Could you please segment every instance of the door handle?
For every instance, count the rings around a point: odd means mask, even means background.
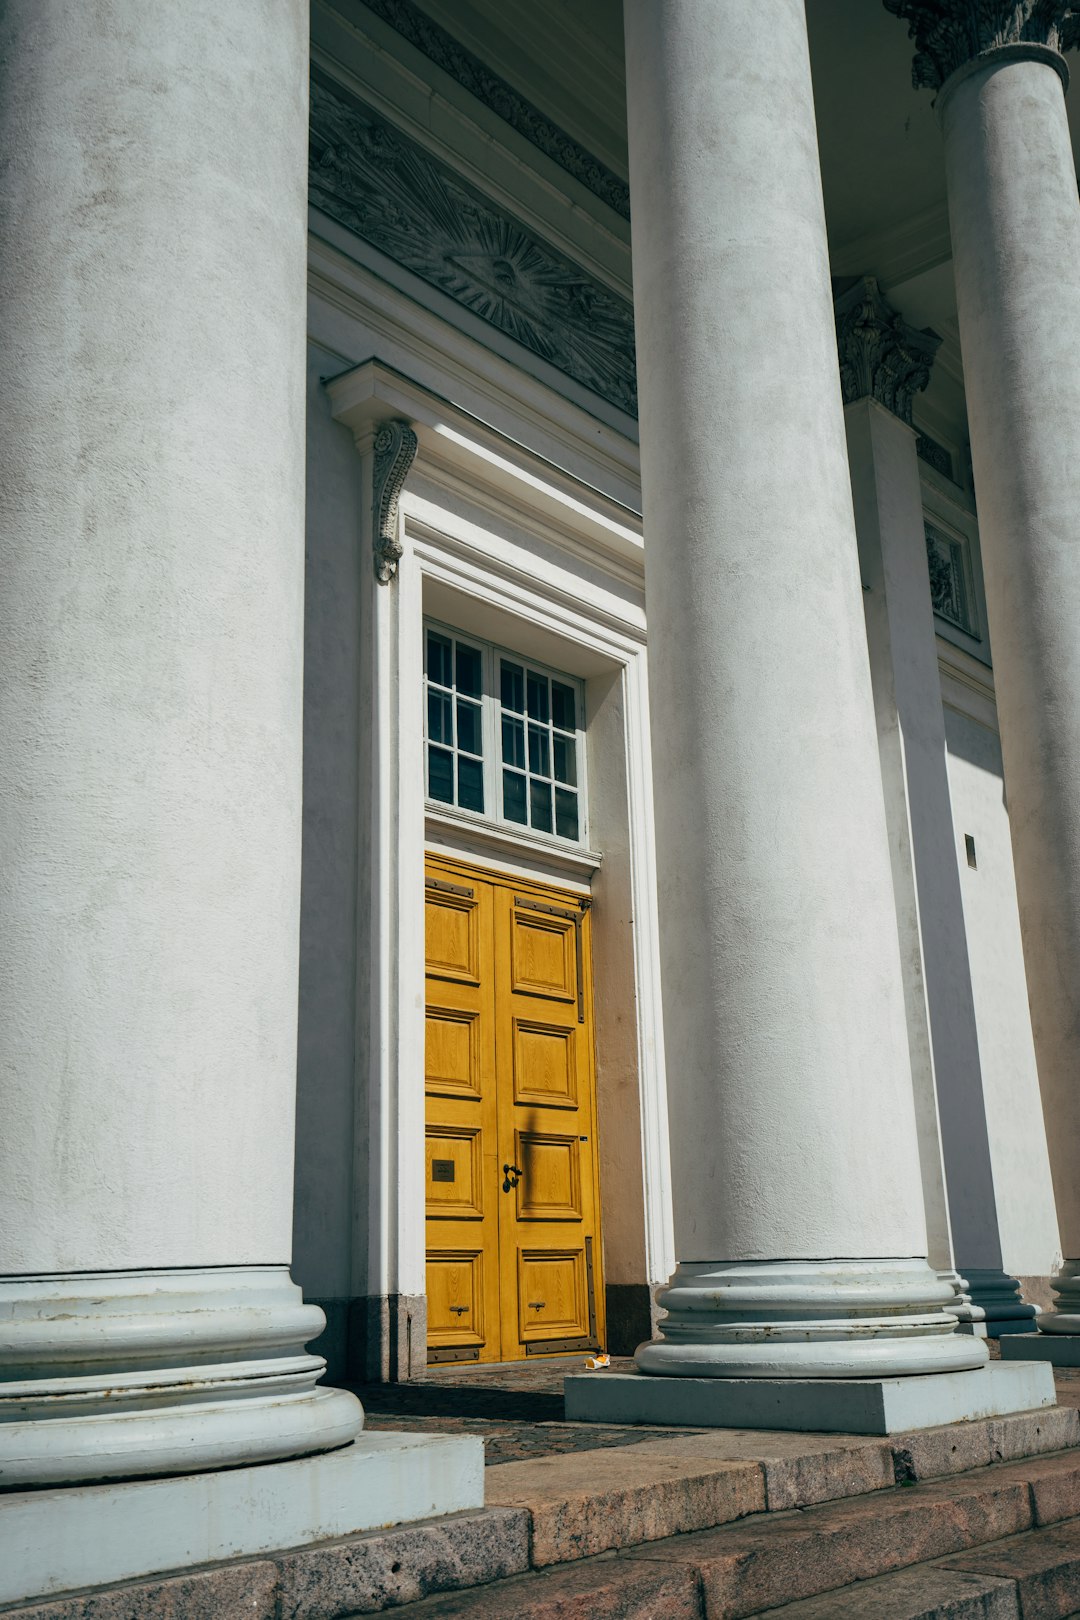
[[[523,1169],[515,1165],[509,1164],[504,1164],[503,1169],[504,1174],[503,1191],[508,1192],[518,1185],[520,1179],[524,1173]]]

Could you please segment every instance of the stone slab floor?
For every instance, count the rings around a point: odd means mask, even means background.
[[[503,1368],[440,1369],[411,1385],[363,1389],[370,1427],[482,1434],[490,1465],[484,1510],[60,1598],[6,1612],[3,1620],[256,1620],[341,1620],[390,1611],[401,1620],[734,1620],[761,1615],[790,1620],[1080,1620],[1080,1371],[1061,1375],[1057,1409],[879,1438],[755,1431],[630,1428],[565,1423],[560,1416],[562,1378],[582,1365],[577,1359]]]

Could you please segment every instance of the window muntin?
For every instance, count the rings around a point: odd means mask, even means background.
[[[577,713],[579,705],[577,690],[565,679],[559,679],[518,660],[499,655],[500,685],[503,819],[579,842],[581,819],[579,810]]]
[[[481,814],[485,811],[484,726],[484,655],[481,649],[448,633],[428,627],[425,634],[425,731],[428,798]]]
[[[577,844],[585,839],[584,748],[584,709],[581,683],[509,652],[465,638],[446,626],[424,623],[425,759],[428,800]]]

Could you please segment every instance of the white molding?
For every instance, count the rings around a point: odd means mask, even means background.
[[[424,1293],[425,1228],[422,1161],[424,1135],[422,902],[424,849],[429,843],[446,853],[460,827],[459,853],[476,853],[478,838],[494,862],[539,867],[582,889],[599,872],[624,873],[629,912],[618,921],[633,973],[638,1092],[641,1125],[643,1281],[662,1282],[674,1265],[656,906],[640,520],[601,486],[611,482],[612,462],[636,457],[636,446],[577,442],[573,456],[528,450],[520,373],[514,372],[514,399],[500,393],[494,422],[433,389],[431,355],[422,381],[370,359],[326,384],[334,415],[350,428],[368,466],[374,424],[390,415],[409,420],[421,444],[400,504],[401,563],[390,586],[377,586],[365,552],[366,606],[374,735],[365,763],[372,818],[372,901],[358,953],[371,964],[370,1117],[356,1144],[372,1196],[356,1219],[370,1222],[368,1292]],[[446,594],[491,622],[484,632],[465,622],[459,627],[585,678],[588,708],[590,679],[618,686],[621,766],[627,789],[617,857],[571,848],[531,835],[521,838],[453,812],[424,812],[421,625],[425,609],[444,621]],[[543,440],[568,436],[574,408],[547,393]],[[445,372],[436,379],[448,393],[456,380]],[[425,605],[425,591],[443,596]]]
[[[486,326],[484,342],[472,337],[415,302],[318,234],[309,237],[310,339],[342,355],[341,373],[359,369],[355,348],[362,343],[359,364],[370,361],[379,373],[366,390],[375,402],[391,403],[399,397],[391,392],[394,373],[412,400],[416,392],[507,442],[527,446],[532,459],[540,459],[624,509],[634,521],[640,513],[640,461],[635,420],[612,410],[618,426],[568,399],[562,376],[549,386],[494,350],[487,339],[493,329]],[[334,224],[315,214],[320,229]],[[589,396],[598,411],[604,403]]]

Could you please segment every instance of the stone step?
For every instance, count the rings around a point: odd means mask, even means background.
[[[540,1567],[721,1525],[764,1511],[782,1511],[948,1476],[1075,1443],[1080,1436],[1075,1409],[1059,1409],[1005,1419],[946,1426],[885,1440],[776,1432],[715,1430],[622,1447],[506,1464],[487,1472],[486,1503],[530,1512],[532,1565]]]
[[[1080,1597],[1080,1519],[1057,1527],[1031,1531],[931,1564],[917,1566],[843,1590],[768,1610],[768,1620],[856,1620],[873,1614],[876,1620],[930,1620],[931,1615],[963,1620],[1073,1620]]]
[[[1069,1580],[1078,1522],[1059,1532],[1033,1529],[1067,1520],[1080,1521],[1080,1456],[1067,1454],[985,1468],[967,1475],[777,1514],[761,1514],[718,1529],[679,1535],[467,1592],[433,1598],[400,1611],[401,1620],[448,1620],[474,1615],[480,1620],[604,1620],[610,1616],[665,1616],[670,1612],[708,1616],[708,1620],[737,1620],[787,1607],[795,1616],[812,1599],[806,1618],[879,1613],[877,1608],[857,1606],[887,1576],[909,1571],[909,1579],[882,1588],[890,1599],[897,1592],[896,1620],[902,1620],[907,1602],[912,1616],[938,1612],[923,1599],[936,1585],[960,1615],[983,1615],[999,1620],[1031,1620],[1027,1608],[1016,1607],[1019,1576],[1002,1559],[1055,1558]],[[1080,1602],[1080,1574],[1065,1607],[1046,1611],[1064,1617]],[[1020,1554],[1014,1548],[1035,1541],[1042,1552]]]
[[[487,1469],[488,1505],[484,1510],[357,1536],[80,1595],[60,1597],[4,1613],[30,1620],[178,1620],[243,1616],[243,1620],[330,1620],[391,1610],[405,1615],[417,1601],[460,1590],[461,1613],[485,1613],[483,1605],[554,1603],[553,1614],[625,1613],[676,1614],[698,1588],[714,1594],[717,1615],[755,1612],[746,1604],[795,1600],[1080,1515],[1080,1448],[1041,1454],[1046,1447],[1076,1442],[1077,1412],[1068,1408],[1014,1418],[959,1425],[886,1440],[728,1430],[654,1439],[611,1449],[567,1454]],[[599,1579],[595,1603],[583,1597]]]

